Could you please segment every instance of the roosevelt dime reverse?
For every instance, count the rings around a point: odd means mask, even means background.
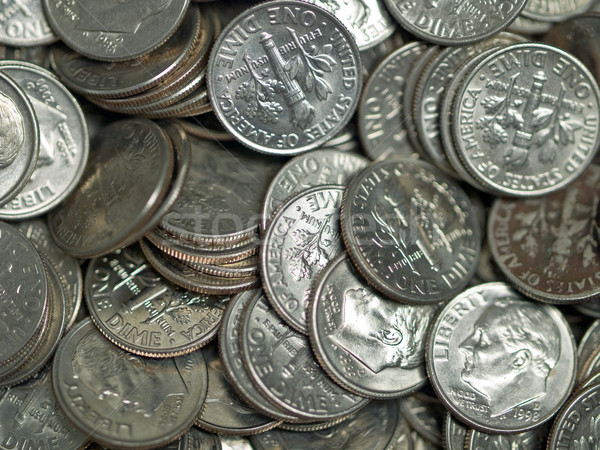
[[[223,31],[214,45],[209,61],[207,80],[211,102],[215,113],[227,130],[243,143],[253,149],[268,153],[292,155],[318,147],[337,134],[350,119],[357,105],[362,82],[362,71],[358,49],[352,36],[338,20],[324,9],[302,1],[275,0],[257,5],[236,17]]]

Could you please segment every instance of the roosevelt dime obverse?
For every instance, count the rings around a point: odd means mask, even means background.
[[[369,283],[380,292],[395,300],[420,304],[444,301],[462,291],[475,271],[480,247],[480,228],[470,200],[461,188],[438,169],[421,161],[406,159],[389,159],[371,165],[358,174],[345,192],[341,215],[341,226],[343,238],[352,261]]]
[[[354,113],[360,94],[362,75],[359,53],[353,37],[335,17],[320,7],[301,1],[276,0],[259,4],[236,17],[223,31],[215,43],[209,62],[207,79],[210,97],[215,113],[228,131],[250,148],[267,153],[292,155],[318,147],[339,133]]]

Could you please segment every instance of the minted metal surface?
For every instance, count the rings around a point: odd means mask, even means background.
[[[353,267],[347,256],[344,252],[328,264],[313,287],[309,309],[309,334],[312,347],[321,365],[339,384],[360,395],[373,398],[391,398],[407,395],[424,385],[427,380],[425,368],[425,342],[429,325],[436,311],[436,307],[405,305],[384,297],[368,287]]]
[[[52,385],[57,402],[68,419],[93,440],[110,447],[145,448],[157,447],[175,439],[190,427],[195,418],[200,412],[207,391],[207,368],[201,352],[195,352],[174,358],[157,360],[134,355],[123,350],[106,340],[89,319],[76,325],[64,338],[58,348],[52,368]],[[107,425],[99,427],[97,423],[103,423]]]
[[[447,177],[438,169],[422,161],[392,158],[371,165],[356,176],[345,193],[341,216],[341,227],[345,244],[352,261],[369,283],[380,292],[395,300],[419,304],[434,303],[448,299],[462,291],[475,271],[480,247],[480,228],[468,197],[456,183]]]
[[[512,284],[524,294],[535,299],[558,304],[576,303],[597,298],[600,294],[600,258],[593,235],[594,223],[593,215],[600,196],[600,167],[592,165],[576,180],[564,189],[535,199],[496,199],[488,219],[488,241],[496,264]]]
[[[414,42],[405,45],[388,54],[375,68],[365,84],[361,97],[358,113],[359,136],[365,152],[371,160],[377,160],[395,156],[416,157],[416,151],[408,140],[406,126],[402,120],[406,81],[415,63],[426,49],[426,45],[419,42]]]
[[[400,408],[401,412],[412,428],[422,437],[431,443],[437,446],[442,446],[442,432],[444,416],[446,410],[436,397],[433,401],[428,398],[425,400],[417,395],[411,395],[400,399]]]
[[[545,44],[523,43],[505,47],[493,53],[474,67],[466,77],[456,95],[452,117],[452,129],[458,155],[466,168],[478,181],[502,195],[537,196],[560,189],[580,175],[591,161],[598,147],[600,131],[600,93],[596,81],[583,64],[566,52]]]
[[[342,389],[329,378],[313,357],[307,337],[295,331],[283,322],[271,308],[263,296],[253,298],[249,304],[244,315],[240,335],[240,347],[242,359],[255,386],[274,404],[306,421],[330,420],[347,415],[365,406],[368,400]]]
[[[452,416],[452,414],[448,411],[444,417],[443,434],[443,446],[448,450],[465,450],[466,436],[468,429],[465,425]]]
[[[148,221],[153,215],[168,190],[173,173],[174,155],[170,139],[159,126],[147,119],[132,118],[114,122],[105,128],[102,139],[93,150],[79,186],[59,207],[54,209],[49,216],[49,227],[58,246],[70,255],[88,258],[105,254],[132,243],[141,237]]]
[[[207,82],[214,111],[225,127],[241,142],[255,150],[268,153],[292,155],[318,147],[337,134],[350,119],[357,105],[362,82],[362,71],[358,49],[353,38],[344,26],[328,12],[311,4],[282,0],[277,0],[249,8],[233,20],[223,31],[215,43],[209,61]]]
[[[545,447],[548,434],[548,427],[543,426],[535,429],[519,433],[503,434],[491,434],[485,433],[475,430],[470,430],[467,437],[467,443],[464,448],[467,450],[492,449],[506,448],[522,450],[537,450]]]
[[[308,334],[307,313],[311,288],[324,267],[343,250],[343,242],[340,234],[339,217],[344,187],[336,185],[325,185],[315,187],[302,192],[288,201],[279,209],[266,231],[260,251],[260,264],[263,287],[272,306],[285,321],[296,330]]]
[[[173,34],[182,21],[189,4],[189,0],[130,1],[106,0],[99,2],[92,0],[80,0],[73,2],[42,0],[46,16],[55,31],[65,43],[78,52],[91,58],[107,61],[120,61],[133,59],[148,53],[160,45]]]
[[[42,6],[42,0],[20,0],[7,3],[3,2],[2,14],[0,17],[0,43],[17,47],[22,46],[28,47],[46,45],[55,42],[58,38],[50,26],[44,14]]]
[[[531,19],[549,22],[559,22],[587,11],[593,4],[595,0],[574,0],[567,2],[559,0],[528,0],[525,7],[522,11],[523,16]]]
[[[355,174],[369,163],[367,159],[359,155],[346,153],[331,149],[317,150],[295,157],[283,165],[272,180],[264,197],[261,222],[263,232],[267,229],[267,225],[279,207],[288,200],[302,191],[315,186],[328,184],[347,185]]]
[[[383,0],[393,16],[403,27],[416,36],[427,41],[442,45],[462,45],[480,41],[503,30],[514,20],[525,6],[526,0],[508,0],[501,3],[481,1],[477,2],[457,2],[453,0],[425,0],[421,1],[403,0]]]
[[[19,220],[41,215],[55,207],[69,194],[74,190],[82,175],[89,154],[89,140],[87,126],[85,119],[77,101],[73,96],[52,73],[33,64],[22,62],[0,61],[0,72],[10,76],[23,90],[29,98],[38,121],[40,136],[39,154],[36,167],[28,182],[14,198],[0,209],[0,219]]]
[[[470,288],[450,301],[439,314],[432,328],[427,350],[427,368],[431,383],[440,399],[450,411],[465,423],[481,431],[492,433],[520,432],[535,428],[547,421],[554,415],[571,394],[576,374],[576,350],[573,336],[562,314],[553,306],[526,300],[504,283],[489,283]]]

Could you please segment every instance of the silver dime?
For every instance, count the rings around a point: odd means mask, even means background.
[[[343,242],[340,234],[339,221],[340,208],[344,190],[343,186],[333,185],[324,185],[315,187],[302,192],[285,203],[277,212],[266,232],[260,254],[260,264],[263,287],[271,304],[282,318],[291,326],[304,334],[308,334],[307,313],[311,287],[321,271],[333,258],[343,250]]]
[[[508,46],[496,51],[476,65],[464,80],[456,96],[452,118],[452,126],[457,152],[466,169],[480,182],[501,195],[538,196],[561,188],[580,175],[591,161],[600,141],[599,127],[600,93],[596,81],[583,64],[566,52],[544,44],[525,43]]]
[[[7,75],[0,73],[0,110],[2,121],[0,125],[0,206],[6,204],[20,192],[29,180],[35,168],[38,158],[40,146],[40,136],[37,116],[27,95],[20,86]]]
[[[334,383],[321,368],[313,357],[307,337],[295,331],[281,320],[263,297],[255,297],[248,306],[244,315],[242,328],[240,334],[240,347],[243,361],[255,386],[275,405],[307,421],[315,421],[330,420],[345,416],[365,406],[368,400],[352,394]]]
[[[338,18],[343,25],[345,25],[352,35],[360,51],[363,51],[372,47],[389,37],[394,31],[396,26],[394,21],[383,5],[382,0],[305,0],[311,3],[321,7],[325,9]]]
[[[189,428],[201,409],[207,391],[207,368],[201,352],[195,352],[175,358],[156,360],[134,355],[123,350],[106,340],[88,319],[76,325],[64,338],[58,348],[52,368],[52,385],[57,402],[68,419],[93,440],[110,447],[141,448],[157,447],[175,439]]]
[[[444,447],[448,450],[464,450],[465,447],[466,435],[468,428],[459,421],[453,417],[451,413],[447,412],[444,419],[443,434],[443,441]]]
[[[0,210],[0,219],[18,220],[40,215],[57,206],[76,186],[83,173],[87,161],[89,149],[89,140],[86,122],[77,101],[58,79],[48,71],[30,63],[1,61],[0,71],[9,76],[24,90],[31,102],[39,123],[40,137],[40,149],[36,167],[29,181],[10,203],[3,206]]]
[[[133,59],[150,52],[164,42],[180,25],[190,0],[128,1],[111,0],[99,2],[93,0],[61,1],[43,0],[44,9],[48,20],[54,30],[66,44],[80,53],[94,59],[109,61],[120,61]]]
[[[414,42],[405,45],[388,54],[376,67],[366,82],[361,97],[358,113],[359,136],[365,152],[372,160],[384,159],[388,157],[397,156],[414,157],[417,153],[408,140],[406,127],[402,120],[403,99],[406,94],[405,87],[406,81],[414,64],[423,53],[426,47],[423,43]]]
[[[430,321],[437,309],[431,306],[415,306],[402,304],[386,298],[364,285],[364,281],[356,272],[347,256],[344,252],[333,260],[323,271],[314,286],[309,308],[309,334],[312,346],[321,365],[339,384],[360,395],[375,398],[391,398],[406,395],[424,385],[427,380],[425,369],[425,342]]]
[[[600,346],[600,320],[595,320],[589,327],[579,342],[578,347],[578,369],[577,380],[580,384],[583,378],[582,373],[582,366]]]
[[[151,357],[171,357],[191,352],[203,346],[216,335],[225,306],[229,298],[200,295],[180,289],[160,277],[152,268],[138,247],[129,247],[89,262],[86,275],[86,300],[89,312],[95,324],[106,337],[121,348],[136,354]]]
[[[470,430],[467,435],[467,442],[464,448],[467,450],[492,449],[507,448],[522,450],[537,450],[545,447],[548,435],[548,427],[543,426],[530,430],[519,433],[503,434],[490,434],[475,430]]]
[[[277,419],[292,422],[297,420],[296,416],[285,412],[268,401],[255,387],[249,376],[243,363],[240,351],[239,340],[243,313],[248,304],[257,296],[264,296],[263,290],[249,290],[238,294],[232,298],[225,311],[219,333],[219,351],[225,372],[231,384],[244,399],[256,409],[264,414]]]
[[[20,0],[11,2],[4,2],[0,17],[0,43],[18,47],[23,45],[28,47],[49,44],[55,42],[58,38],[53,31],[47,21],[42,8],[42,0]]]
[[[475,271],[480,247],[480,229],[469,199],[459,186],[434,167],[421,161],[405,159],[389,159],[371,165],[358,174],[351,183],[345,194],[342,208],[341,223],[343,238],[352,261],[369,283],[380,292],[395,300],[421,304],[443,301],[457,294],[464,288]]]
[[[594,0],[575,0],[566,2],[561,0],[529,0],[522,12],[523,16],[531,19],[549,22],[559,22],[587,11],[594,2]]]
[[[273,215],[280,206],[296,194],[302,191],[315,186],[329,184],[347,185],[350,180],[357,172],[368,164],[368,160],[360,155],[350,154],[331,149],[316,150],[296,157],[287,162],[277,173],[271,182],[264,198],[261,222],[263,231],[266,230],[268,222],[272,219]]]
[[[527,2],[523,0],[510,0],[499,3],[483,1],[471,2],[457,2],[453,0],[425,0],[421,1],[403,0],[384,0],[390,12],[403,27],[416,36],[427,41],[443,45],[462,45],[480,41],[503,30],[516,18]]]
[[[402,413],[412,428],[422,437],[434,445],[438,446],[442,446],[442,432],[444,416],[446,410],[437,398],[424,398],[417,393],[400,399],[400,408]]]
[[[496,199],[488,218],[488,242],[496,264],[511,283],[525,295],[543,301],[559,304],[566,304],[595,299],[600,295],[600,258],[593,235],[593,215],[600,192],[600,167],[592,164],[582,175],[566,188],[545,196],[529,199]]]
[[[276,420],[261,414],[244,401],[233,389],[225,375],[225,370],[218,353],[216,346],[211,344],[205,347],[202,351],[207,364],[209,380],[207,396],[201,415],[196,419],[195,424],[200,427],[215,433],[235,435],[248,435],[262,432],[277,426],[280,420]]]
[[[262,202],[270,182],[280,166],[280,160],[261,155],[253,154],[242,148],[225,147],[220,143],[189,136],[192,148],[192,163],[181,193],[169,211],[162,219],[159,225],[163,230],[186,241],[196,242],[203,246],[233,243],[258,234]]]
[[[6,390],[0,397],[0,446],[5,449],[26,448],[35,448],[44,449],[48,448],[48,443],[52,443],[62,450],[77,450],[83,448],[88,441],[87,436],[72,425],[65,417],[60,408],[56,405],[50,382],[49,370],[47,368],[38,376],[25,383]]]
[[[576,368],[576,350],[573,336],[564,317],[557,309],[550,305],[527,301],[504,283],[489,283],[470,288],[450,301],[439,314],[432,328],[427,350],[427,365],[431,383],[442,402],[462,421],[479,430],[490,433],[520,432],[535,428],[551,418],[569,396],[574,385]]]
[[[114,122],[105,128],[101,140],[91,154],[80,184],[49,216],[49,227],[58,246],[72,256],[88,258],[105,254],[134,242],[140,238],[161,201],[167,193],[173,173],[174,155],[170,139],[158,125],[148,119],[132,118]]]
[[[300,1],[277,0],[255,6],[236,17],[223,31],[215,43],[209,61],[207,82],[214,111],[225,127],[240,141],[251,148],[262,152],[292,155],[318,147],[337,134],[350,119],[357,105],[362,82],[362,73],[358,48],[349,32],[334,16],[319,7]]]
[[[600,395],[600,383],[589,387],[575,394],[561,410],[556,417],[546,445],[548,450],[569,449],[590,449],[597,448],[600,438],[600,432],[597,425],[598,421],[597,418],[600,412],[600,403],[598,399]]]

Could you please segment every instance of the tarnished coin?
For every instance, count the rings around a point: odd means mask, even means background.
[[[430,321],[434,316],[436,308],[432,306],[415,306],[402,304],[387,298],[365,286],[365,282],[356,272],[347,256],[344,252],[328,264],[313,287],[309,310],[309,334],[312,347],[321,365],[339,384],[360,395],[373,398],[391,398],[409,394],[424,385],[427,380],[425,369],[425,342]]]
[[[402,112],[404,101],[404,96],[408,94],[405,90],[406,81],[414,64],[423,53],[426,48],[425,44],[418,42],[412,42],[401,47],[388,54],[376,67],[368,78],[362,93],[358,113],[359,136],[365,152],[373,161],[394,156],[415,157],[416,151],[408,140],[406,127],[402,120],[403,116]]]
[[[243,447],[226,447],[225,442],[230,436],[222,436],[207,432],[193,426],[187,431],[189,450],[253,450],[251,449],[246,449]]]
[[[27,95],[20,86],[7,75],[0,73],[0,111],[1,115],[0,132],[0,206],[4,205],[17,195],[23,188],[29,180],[36,166],[40,148],[40,136],[37,116]]]
[[[132,95],[149,89],[158,85],[170,76],[185,60],[189,53],[199,42],[202,31],[202,22],[198,7],[191,6],[181,25],[172,37],[160,48],[146,55],[133,60],[108,64],[87,58],[63,45],[56,45],[52,47],[50,54],[50,60],[53,69],[65,84],[74,92],[86,95],[110,98]],[[141,66],[145,70],[139,70]]]
[[[18,230],[4,222],[0,222],[0,249],[3,256],[0,260],[0,276],[2,283],[0,290],[0,328],[2,345],[0,345],[0,371],[4,372],[6,365],[20,359],[24,359],[31,354],[32,347],[40,333],[47,317],[48,301],[48,289],[47,278],[42,261],[34,246]]]
[[[596,81],[582,63],[566,52],[545,44],[523,43],[505,47],[496,51],[475,66],[464,80],[456,96],[452,118],[452,126],[457,152],[464,166],[480,182],[501,195],[536,196],[554,191],[573,181],[590,163],[598,147],[600,131],[599,113],[600,107],[600,92]]]
[[[43,0],[44,10],[53,29],[66,44],[80,53],[94,59],[109,61],[120,61],[133,59],[148,53],[163,43],[177,28],[183,19],[190,0],[161,0],[157,1],[137,0],[111,0],[99,2],[92,0],[80,0],[73,2]]]
[[[104,129],[103,137],[91,154],[80,184],[61,205],[53,210],[49,217],[49,227],[57,245],[67,253],[74,256],[88,258],[105,254],[132,243],[139,239],[153,214],[166,194],[173,174],[174,155],[170,139],[158,125],[147,119],[134,118],[114,122]]]
[[[46,449],[50,442],[62,450],[77,450],[85,447],[88,440],[87,436],[72,425],[65,417],[61,410],[57,405],[51,388],[49,370],[44,370],[41,374],[25,383],[6,390],[0,397],[0,446],[5,449],[28,448]]]
[[[345,244],[352,261],[369,283],[380,292],[395,300],[421,304],[443,301],[462,291],[475,271],[480,247],[480,228],[468,197],[461,188],[438,169],[421,161],[405,159],[389,159],[371,165],[357,175],[345,193],[341,217],[341,228]]]
[[[58,38],[49,25],[44,14],[42,6],[42,0],[19,0],[11,2],[3,2],[0,18],[0,43],[17,47],[21,46],[25,46],[29,47],[49,44],[55,42]]]
[[[318,147],[337,134],[350,119],[357,105],[362,82],[362,73],[358,48],[349,32],[335,17],[323,9],[302,1],[277,0],[252,7],[235,18],[223,31],[215,43],[209,61],[207,82],[214,111],[225,127],[241,142],[253,149],[268,153],[292,155]]]
[[[576,367],[576,349],[572,333],[562,314],[553,306],[526,300],[504,283],[488,283],[468,289],[448,303],[437,317],[430,334],[427,351],[427,366],[430,380],[441,401],[462,421],[479,430],[489,433],[504,433],[525,431],[536,427],[547,421],[555,414],[570,395],[575,381]]]
[[[126,248],[109,255],[92,260],[88,266],[86,276],[86,300],[89,312],[95,324],[106,337],[121,348],[136,354],[151,357],[170,357],[188,353],[203,346],[216,335],[225,306],[229,298],[200,295],[177,288],[157,274],[143,256],[141,250],[136,246]]]
[[[201,352],[194,352],[174,358],[156,360],[134,355],[123,350],[106,340],[89,319],[76,325],[64,338],[58,348],[52,368],[52,385],[57,402],[68,419],[93,440],[110,447],[145,448],[157,447],[175,439],[190,427],[201,408],[207,391],[207,368]]]
[[[600,431],[598,428],[598,416],[600,413],[600,384],[596,384],[574,395],[569,401],[561,410],[556,417],[548,439],[547,450],[572,449],[590,449],[597,448],[600,438]]]
[[[329,262],[343,250],[343,243],[340,233],[339,220],[340,208],[345,187],[337,185],[325,185],[315,187],[302,192],[282,205],[271,222],[265,234],[260,252],[260,264],[263,287],[272,306],[285,321],[296,330],[308,334],[307,313],[311,288],[318,275]]]
[[[484,1],[472,2],[459,2],[452,0],[425,0],[416,2],[411,0],[383,0],[393,16],[403,27],[416,36],[427,41],[443,45],[462,45],[480,41],[501,31],[509,25],[519,14],[528,1],[522,0],[508,0],[500,3]]]
[[[379,450],[403,450],[407,447],[394,446],[399,416],[400,416],[396,402],[374,401],[341,423],[325,430],[308,432],[298,432],[276,429],[250,437],[251,441],[257,450],[300,449],[329,449],[362,450],[366,449]]]
[[[280,169],[272,180],[264,198],[261,222],[263,232],[267,227],[268,223],[277,209],[294,195],[314,186],[330,184],[347,185],[356,172],[368,165],[368,160],[360,155],[346,153],[331,149],[316,150],[293,158]]]
[[[159,225],[165,231],[184,240],[198,243],[204,247],[210,245],[224,245],[245,239],[258,233],[263,198],[273,177],[281,165],[280,160],[261,155],[253,154],[244,149],[232,147],[225,147],[220,143],[189,136],[192,148],[192,164],[180,195],[168,213],[164,215]]]
[[[202,350],[207,365],[209,382],[207,395],[201,415],[196,419],[195,424],[200,427],[219,434],[248,435],[262,432],[277,426],[280,420],[276,420],[261,414],[245,402],[233,389],[225,375],[225,370],[218,353],[216,346],[211,344]]]
[[[306,0],[325,9],[338,18],[343,25],[350,31],[360,51],[363,51],[372,47],[389,37],[395,30],[396,26],[394,21],[385,8],[381,0]]]
[[[0,219],[20,220],[40,215],[57,206],[76,186],[83,173],[89,153],[89,140],[86,122],[77,101],[69,91],[48,71],[30,63],[2,61],[0,65],[0,71],[9,76],[24,90],[31,102],[39,123],[40,141],[39,155],[36,168],[29,181],[11,202],[0,208]]]
[[[549,22],[559,22],[587,11],[594,2],[594,0],[575,0],[566,2],[561,0],[528,0],[525,7],[522,11],[522,15],[531,19]]]
[[[307,337],[296,332],[279,318],[264,297],[260,296],[254,298],[246,309],[240,334],[240,347],[243,361],[255,386],[274,404],[306,421],[330,420],[348,415],[366,405],[367,399],[353,394],[335,384],[320,367],[312,354]]]
[[[67,330],[74,324],[81,305],[83,293],[83,277],[81,269],[77,260],[71,256],[64,253],[61,249],[57,247],[45,222],[41,219],[33,219],[16,223],[15,227],[21,231],[37,249],[41,253],[48,258],[50,265],[57,271],[65,292],[66,298],[66,302]]]
[[[535,199],[496,199],[488,219],[488,240],[495,262],[511,283],[525,295],[543,301],[560,304],[574,303],[597,298],[600,294],[600,259],[593,234],[593,215],[600,192],[600,167],[592,164],[577,180],[562,190]]]
[[[231,384],[244,399],[256,409],[264,414],[277,419],[292,422],[298,420],[296,416],[285,412],[271,403],[258,391],[248,375],[242,360],[239,346],[242,315],[248,304],[257,296],[264,296],[263,290],[249,290],[238,294],[232,298],[227,307],[223,317],[219,333],[219,351],[224,369],[224,372]]]

